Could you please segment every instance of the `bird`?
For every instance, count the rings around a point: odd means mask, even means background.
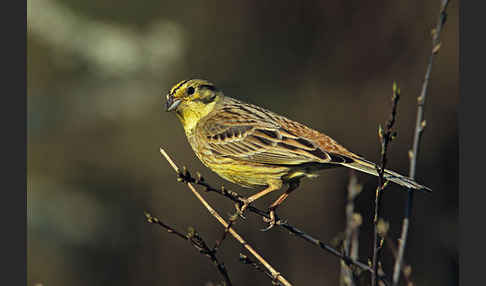
[[[261,107],[241,101],[226,95],[210,81],[202,79],[186,79],[175,84],[166,95],[166,111],[175,113],[182,125],[188,141],[195,154],[203,164],[224,179],[245,188],[260,189],[257,193],[242,199],[243,204],[236,209],[241,216],[249,204],[266,195],[287,186],[287,190],[268,207],[270,219],[264,220],[270,224],[267,230],[275,225],[275,210],[299,185],[301,179],[317,177],[320,170],[337,167],[345,167],[376,176],[378,175],[375,163],[369,161],[345,148],[332,138],[325,134],[300,123]],[[419,184],[410,178],[387,169],[384,172],[384,179],[410,189],[431,192],[431,189]]]

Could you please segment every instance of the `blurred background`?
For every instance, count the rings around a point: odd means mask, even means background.
[[[416,112],[416,99],[420,91],[431,49],[431,31],[438,17],[439,1],[262,1],[124,1],[28,0],[28,202],[28,285],[208,285],[222,280],[212,264],[186,242],[147,222],[144,217],[145,210],[181,231],[193,225],[210,244],[221,237],[222,229],[186,188],[175,180],[175,174],[158,152],[162,145],[179,165],[202,173],[208,181],[247,195],[251,193],[219,178],[202,165],[194,155],[175,116],[164,111],[164,97],[171,86],[181,80],[195,77],[209,79],[229,95],[270,109],[324,132],[352,151],[377,162],[380,150],[376,127],[388,119],[391,108],[392,83],[396,80],[402,92],[396,126],[398,137],[390,147],[388,168],[408,175],[408,151],[412,143]],[[453,0],[448,7],[448,20],[442,35],[442,47],[433,67],[426,105],[427,127],[423,136],[417,166],[417,181],[434,189],[433,195],[419,193],[415,196],[412,223],[405,259],[412,267],[412,280],[418,285],[458,285],[458,136],[457,109],[459,101],[458,34],[458,2]],[[267,260],[296,285],[337,285],[339,281],[339,259],[277,228],[265,233],[258,231],[265,226],[259,217],[249,214],[246,221],[237,223],[236,228]],[[280,209],[279,215],[300,228],[326,242],[334,240],[345,228],[345,206],[349,173],[346,169],[325,170],[318,179],[304,181]],[[218,252],[235,285],[270,285],[268,277],[237,261],[243,247],[229,237]],[[372,216],[376,177],[358,175],[364,189],[356,201],[356,210],[364,216],[360,234],[360,260],[371,258]],[[384,195],[384,217],[390,224],[389,235],[397,242],[407,193],[392,185]],[[234,211],[233,204],[213,194],[203,194],[224,216]],[[391,274],[393,255],[386,249],[383,260],[386,273]],[[276,193],[257,201],[256,206],[264,208],[281,193]]]

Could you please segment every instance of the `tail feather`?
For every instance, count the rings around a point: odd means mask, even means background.
[[[419,184],[409,177],[404,176],[390,170],[385,169],[384,176],[385,179],[405,187],[421,191],[432,192],[430,188]],[[353,158],[354,161],[350,163],[342,163],[344,166],[363,172],[376,176],[379,176],[374,163],[368,161],[361,158]]]

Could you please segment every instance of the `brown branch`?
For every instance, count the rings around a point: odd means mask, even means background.
[[[308,234],[296,227],[288,223],[287,221],[276,216],[276,225],[285,229],[290,233],[326,251],[339,258],[358,275],[363,271],[371,272],[374,270],[366,264],[357,260],[357,254],[354,259],[342,253],[331,246]],[[204,187],[206,192],[212,192],[225,197],[236,203],[243,203],[240,195],[235,192],[228,190],[223,186],[219,189],[214,187],[207,183],[200,173],[196,173],[197,175],[195,179],[186,168],[184,166],[178,174],[178,181],[186,183],[193,183]],[[249,205],[247,209],[250,212],[265,218],[271,218],[268,212]],[[384,275],[379,275],[379,277],[387,286],[389,283]]]
[[[243,245],[245,249],[253,255],[271,274],[274,280],[278,280],[282,285],[287,286],[293,285],[289,282],[277,271],[259,254],[221,217],[197,191],[194,187],[190,182],[186,182],[186,184],[190,190],[216,220],[225,227],[228,231],[239,243]],[[179,169],[177,166],[165,151],[161,147],[160,152],[165,158],[176,172],[179,173]]]
[[[393,83],[392,108],[390,119],[386,122],[385,129],[379,126],[379,136],[381,143],[381,157],[380,164],[376,166],[378,174],[378,186],[376,189],[374,215],[374,231],[373,252],[372,263],[373,271],[371,277],[372,286],[378,285],[378,280],[376,276],[378,272],[379,257],[383,242],[383,236],[379,230],[378,224],[381,211],[381,203],[382,197],[381,195],[387,183],[384,178],[384,174],[387,161],[387,153],[389,144],[394,138],[396,134],[392,129],[396,119],[398,102],[400,97],[400,91],[397,87],[396,83]]]
[[[271,279],[272,279],[272,284],[277,285],[281,285],[281,283],[277,280],[275,280],[271,273],[268,270],[261,266],[261,264],[257,262],[252,260],[247,256],[241,253],[240,253],[239,257],[239,261],[244,264],[249,265],[256,270],[263,273]]]
[[[186,183],[193,183],[202,186],[206,192],[213,192],[219,195],[226,197],[234,202],[239,204],[243,204],[243,197],[238,194],[238,193],[231,191],[227,189],[223,186],[220,188],[215,188],[208,184],[199,172],[196,173],[196,178],[192,177],[192,176],[185,166],[183,166],[182,171],[178,172],[178,181]],[[247,208],[248,211],[252,212],[268,219],[270,219],[270,216],[268,212],[249,205]],[[277,222],[279,219],[276,215]]]
[[[218,260],[216,256],[217,248],[215,247],[211,249],[197,232],[191,227],[188,234],[184,234],[175,230],[175,229],[159,220],[158,218],[153,216],[147,212],[144,213],[148,222],[152,224],[156,224],[164,228],[169,232],[185,240],[190,242],[200,253],[208,257],[216,268],[223,278],[227,286],[231,286],[232,284],[226,269],[223,263]],[[220,242],[218,246],[222,245]]]
[[[415,178],[416,168],[416,160],[418,156],[420,142],[422,134],[426,125],[426,121],[423,119],[424,115],[425,103],[430,76],[435,55],[438,53],[441,45],[440,36],[444,23],[445,24],[447,16],[446,10],[449,3],[449,0],[442,0],[439,18],[437,22],[436,27],[432,32],[432,51],[429,60],[422,88],[420,95],[417,99],[417,113],[415,130],[412,150],[409,151],[410,168],[409,169],[409,177],[413,179]],[[403,262],[403,256],[406,245],[412,209],[413,197],[414,192],[409,189],[405,209],[405,213],[402,225],[402,230],[399,242],[399,246],[397,258],[395,262],[393,276],[393,284],[396,285],[398,283]]]

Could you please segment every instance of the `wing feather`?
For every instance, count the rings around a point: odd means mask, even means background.
[[[204,135],[209,143],[208,147],[215,155],[238,160],[265,164],[286,165],[298,165],[307,163],[338,164],[351,162],[353,158],[341,154],[331,153],[322,149],[319,145],[319,142],[315,142],[311,139],[299,134],[294,130],[290,130],[274,119],[279,115],[272,114],[272,116],[265,117],[266,114],[260,109],[253,114],[251,109],[246,105],[244,109],[238,108],[229,109],[215,114],[206,119],[202,126]],[[233,119],[236,115],[238,120]],[[292,129],[296,129],[291,124]]]

